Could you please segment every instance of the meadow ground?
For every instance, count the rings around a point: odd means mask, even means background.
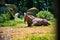
[[[55,40],[56,38],[56,25],[53,21],[51,24],[52,25],[46,26],[37,26],[27,27],[27,24],[17,24],[16,26],[6,27],[0,27],[0,30],[3,30],[6,34],[8,31],[8,34],[10,34],[12,40]]]

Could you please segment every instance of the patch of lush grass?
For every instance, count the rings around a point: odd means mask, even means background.
[[[6,21],[2,23],[0,23],[0,25],[1,27],[6,26],[14,26],[19,23],[24,23],[24,20],[23,19],[19,19],[17,20],[12,20]]]

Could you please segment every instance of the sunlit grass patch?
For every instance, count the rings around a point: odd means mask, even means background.
[[[55,40],[56,38],[56,36],[51,34],[52,35],[47,34],[41,35],[43,36],[37,35],[29,34],[24,37],[22,38],[13,38],[13,40]]]
[[[16,26],[14,25],[24,23],[24,20],[23,19],[20,19],[16,20],[10,20],[3,23],[0,23],[0,26],[3,26],[1,27],[6,26]]]

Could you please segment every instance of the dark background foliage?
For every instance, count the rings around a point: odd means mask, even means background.
[[[1,5],[6,3],[9,4],[15,4],[18,8],[21,12],[22,10],[20,9],[24,7],[28,9],[34,7],[38,8],[40,10],[46,10],[51,11],[54,15],[54,0],[0,0],[0,3]]]

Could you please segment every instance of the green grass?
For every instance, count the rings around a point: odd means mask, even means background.
[[[19,19],[17,20],[12,20],[6,21],[2,23],[0,23],[0,27],[11,26],[16,26],[14,25],[24,23],[24,20],[23,19]]]
[[[46,34],[43,36],[30,34],[31,35],[28,35],[23,38],[15,38],[12,40],[55,40],[56,39],[55,35],[50,34],[52,35]]]
[[[25,26],[15,26],[18,24],[27,24],[25,23],[24,23],[24,19],[17,19],[19,20],[16,19],[14,20],[5,21],[4,23],[0,23],[0,27],[4,27],[9,26],[20,27],[18,28],[23,27],[27,27]],[[52,23],[51,24],[55,25],[55,22],[57,21],[53,20],[48,22]],[[30,27],[35,28],[37,26],[32,26]],[[38,25],[37,27],[39,27]]]

